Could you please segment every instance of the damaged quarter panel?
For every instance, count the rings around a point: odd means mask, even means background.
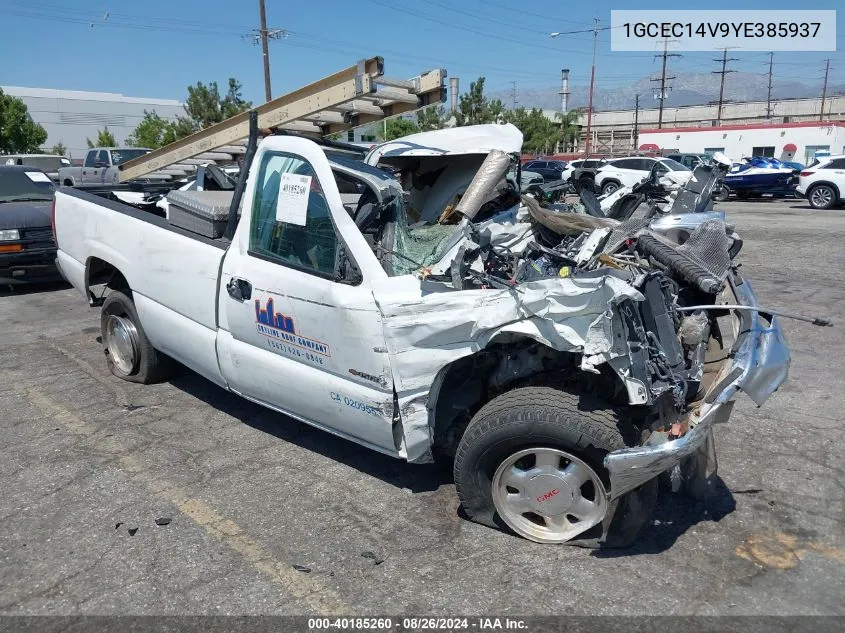
[[[430,418],[434,403],[427,401],[440,371],[454,361],[482,350],[499,335],[510,334],[535,340],[559,351],[581,353],[581,369],[596,371],[596,367],[614,358],[626,356],[628,352],[624,337],[617,335],[620,322],[614,315],[614,306],[627,299],[640,302],[643,296],[628,284],[611,276],[599,276],[582,279],[550,279],[521,284],[518,291],[491,289],[455,291],[440,291],[442,286],[408,275],[376,281],[373,285],[373,291],[381,312],[405,437],[406,458],[410,461],[429,460],[434,420]]]

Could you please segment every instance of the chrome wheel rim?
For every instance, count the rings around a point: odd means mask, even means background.
[[[109,315],[106,327],[106,346],[114,364],[122,374],[129,375],[135,369],[139,355],[138,333],[134,323],[127,319],[116,315]]]
[[[830,204],[833,196],[833,191],[826,187],[820,187],[813,190],[811,197],[811,200],[815,206],[826,206]]]
[[[612,183],[608,183],[604,188],[604,193],[605,193],[609,195],[614,193],[619,187]]]
[[[544,447],[520,450],[503,461],[497,469],[492,479],[492,493],[494,505],[500,517],[514,532],[532,541],[562,543],[570,540],[602,521],[607,511],[607,493],[599,476],[587,463],[565,451]]]

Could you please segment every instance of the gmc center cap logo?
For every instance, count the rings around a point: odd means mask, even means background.
[[[560,514],[566,511],[571,504],[574,497],[574,493],[567,483],[560,476],[545,473],[533,477],[528,484],[528,492],[535,511],[541,514],[550,516]]]
[[[554,488],[543,494],[537,497],[537,503],[544,503],[558,494],[559,494],[560,490],[559,488]]]

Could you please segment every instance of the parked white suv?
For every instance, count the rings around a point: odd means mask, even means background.
[[[845,155],[834,155],[824,157],[817,160],[800,172],[799,181],[796,192],[807,199],[811,207],[817,209],[827,209],[845,200]]]
[[[627,187],[635,185],[647,177],[656,163],[661,165],[658,169],[659,173],[665,173],[671,171],[687,172],[692,173],[688,167],[674,160],[667,158],[635,157],[629,157],[609,160],[606,165],[599,169],[595,177],[595,186],[601,189],[602,194],[609,195],[621,187]]]

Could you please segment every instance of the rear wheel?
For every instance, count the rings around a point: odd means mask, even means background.
[[[505,527],[530,540],[545,543],[568,543],[593,547],[625,546],[634,540],[650,514],[656,500],[657,480],[611,502],[608,497],[609,482],[602,460],[608,452],[625,447],[617,413],[600,400],[547,387],[530,387],[513,390],[492,400],[473,417],[459,444],[455,460],[455,480],[460,500],[468,518],[492,527]]]
[[[727,186],[723,185],[719,188],[712,198],[716,201],[723,202],[728,200],[730,194],[730,190]]]
[[[602,186],[602,194],[606,195],[610,195],[616,191],[620,188],[620,183],[613,181],[605,181]]]
[[[101,314],[101,328],[104,350],[110,371],[116,376],[124,380],[145,384],[159,382],[166,378],[171,368],[171,359],[154,349],[143,330],[132,299],[121,291],[112,291],[104,301]]]
[[[808,202],[812,208],[819,209],[828,209],[833,206],[837,198],[837,194],[833,187],[829,185],[818,185],[809,190],[807,196]]]

